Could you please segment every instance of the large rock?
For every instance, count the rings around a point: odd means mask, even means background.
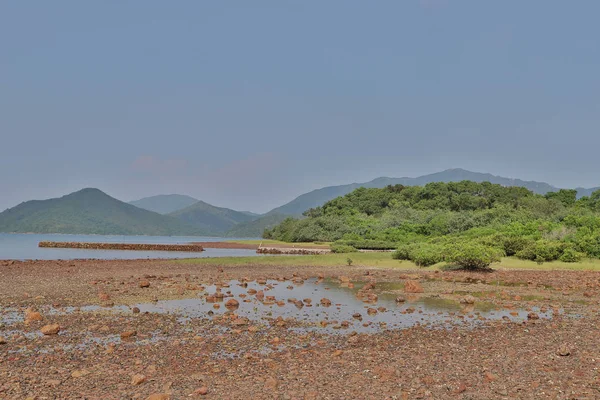
[[[408,280],[405,282],[404,291],[407,293],[423,293],[424,291],[423,287],[421,286],[419,282],[412,280]]]

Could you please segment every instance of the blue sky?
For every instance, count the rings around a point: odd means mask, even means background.
[[[220,206],[263,212],[321,186],[369,180],[379,176],[415,176],[455,167],[525,179],[546,181],[561,187],[600,186],[600,156],[600,41],[600,1],[453,1],[449,0],[357,1],[130,1],[39,1],[0,2],[0,210],[30,199],[54,197],[85,187],[97,187],[124,201],[161,193],[185,193]]]

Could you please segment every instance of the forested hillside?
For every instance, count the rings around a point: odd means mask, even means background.
[[[194,235],[199,234],[199,229],[174,218],[138,208],[113,198],[97,189],[89,188],[58,198],[38,201],[29,201],[0,213],[0,232],[87,234],[153,235]]]
[[[400,259],[409,259],[420,265],[431,265],[443,261],[454,261],[463,257],[488,260],[480,264],[488,264],[506,255],[542,262],[559,259],[563,261],[577,261],[584,257],[600,257],[600,190],[577,200],[577,190],[562,190],[541,195],[521,187],[506,187],[496,184],[464,181],[456,183],[431,183],[422,187],[395,185],[380,189],[361,188],[305,212],[305,219],[287,219],[272,229],[265,231],[264,237],[292,242],[323,241],[335,242],[332,249],[342,252],[352,251],[357,248],[374,249],[398,249],[394,256]]]

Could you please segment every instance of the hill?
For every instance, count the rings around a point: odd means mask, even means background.
[[[537,194],[543,194],[558,190],[557,188],[549,184],[543,182],[527,181],[496,176],[491,174],[474,172],[462,169],[449,169],[444,171],[414,178],[402,177],[404,178],[395,178],[381,177],[368,182],[326,187],[309,192],[300,196],[288,203],[275,209],[266,214],[282,214],[295,216],[299,216],[308,209],[320,206],[337,197],[345,195],[360,187],[371,188],[383,188],[389,185],[422,186],[432,182],[458,182],[466,180],[476,182],[488,182],[505,186],[517,186],[526,188]],[[582,193],[586,189],[581,189]]]
[[[256,219],[256,216],[226,208],[217,207],[201,201],[199,201],[194,204],[181,210],[170,213],[169,216],[173,217],[185,223],[196,227],[207,235],[215,236],[219,236],[224,234],[238,224],[248,222]]]
[[[264,231],[273,227],[280,223],[289,216],[281,214],[272,214],[270,215],[266,215],[251,221],[242,222],[235,225],[224,235],[227,237],[243,238],[250,237],[262,237]]]
[[[398,249],[395,258],[412,260],[419,265],[425,266],[444,261],[467,267],[485,267],[502,256],[511,256],[539,262],[558,260],[575,263],[585,257],[600,258],[600,191],[595,191],[588,197],[577,198],[577,190],[562,190],[541,195],[522,187],[464,181],[456,183],[430,183],[423,186],[410,186],[396,185],[383,188],[359,188],[344,196],[336,198],[306,212],[306,218],[298,219],[289,218],[264,233],[265,238],[293,242],[327,241],[335,242],[332,247],[333,252],[350,252],[359,249]]]
[[[174,218],[138,208],[133,205],[123,202],[111,197],[98,189],[88,188],[59,198],[28,201],[0,213],[0,232],[87,234],[153,235],[192,235],[202,233],[196,228],[186,224]]]
[[[171,195],[160,195],[143,198],[138,200],[129,202],[128,203],[140,208],[162,214],[168,214],[188,207],[200,201],[187,195],[169,194]]]

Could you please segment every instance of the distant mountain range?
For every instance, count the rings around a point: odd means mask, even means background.
[[[98,189],[87,188],[62,197],[46,200],[35,200],[26,202],[0,213],[0,232],[41,233],[100,234],[141,235],[196,235],[201,234],[199,229],[173,217],[163,215],[136,207],[113,198]]]
[[[484,173],[473,172],[462,169],[450,169],[441,172],[413,178],[393,178],[381,177],[368,182],[325,187],[299,196],[290,202],[274,209],[263,215],[217,207],[191,197],[182,195],[159,195],[125,203],[111,197],[97,189],[86,189],[55,199],[26,202],[0,213],[0,232],[75,233],[140,235],[188,235],[246,237],[260,237],[265,228],[271,228],[289,216],[298,217],[306,210],[319,206],[330,200],[349,193],[359,187],[380,188],[390,185],[420,186],[433,182],[454,182],[466,180],[478,182],[489,182],[506,186],[521,186],[539,194],[560,190],[548,183],[506,178]],[[579,197],[589,195],[600,188],[577,188]]]
[[[198,202],[199,200],[189,196],[176,194],[172,194],[168,195],[159,195],[140,199],[129,203],[137,207],[161,214],[168,214],[188,207]]]
[[[198,201],[190,206],[168,214],[170,216],[178,219],[188,224],[196,227],[208,235],[220,236],[224,235],[237,224],[252,221],[258,217],[246,213],[233,210],[226,208],[217,207],[209,204],[202,201]]]
[[[435,182],[456,182],[466,180],[477,182],[489,182],[506,186],[517,186],[524,187],[538,194],[545,194],[559,189],[549,184],[543,182],[527,181],[496,176],[486,173],[473,172],[462,169],[449,169],[444,171],[414,178],[402,177],[404,178],[395,178],[381,177],[368,182],[326,187],[309,192],[298,197],[290,202],[271,211],[266,214],[281,214],[297,216],[301,215],[304,211],[321,205],[328,201],[340,196],[347,194],[360,187],[373,188],[382,188],[388,185],[392,185],[401,184],[407,186],[422,186],[428,183]],[[587,195],[599,188],[591,189],[586,189],[578,188],[580,196]]]

